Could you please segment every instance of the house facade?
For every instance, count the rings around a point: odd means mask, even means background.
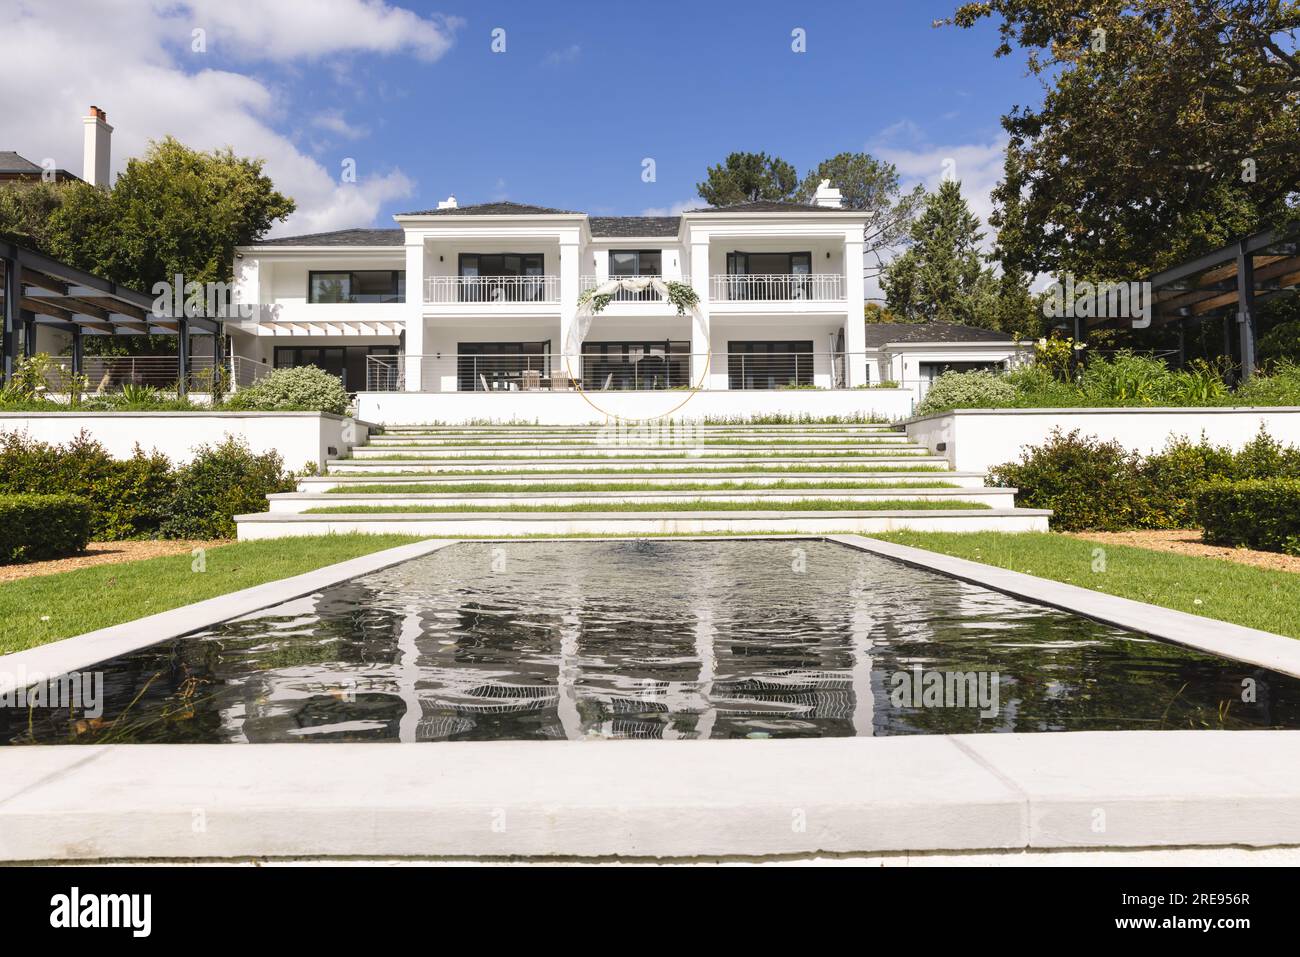
[[[981,370],[995,372],[1004,371],[1031,360],[1034,354],[1034,343],[1020,340],[1000,331],[953,323],[939,322],[905,323],[867,323],[864,334],[869,376],[874,383],[895,382],[912,388],[920,398],[938,376],[947,371],[963,372]]]
[[[848,389],[871,384],[863,327],[863,213],[842,208],[838,192],[824,183],[811,204],[762,202],[690,211],[674,217],[609,217],[506,202],[460,206],[451,198],[435,209],[397,215],[397,228],[352,230],[272,240],[236,250],[234,295],[248,317],[226,321],[234,357],[278,367],[313,364],[340,375],[351,392],[463,392],[602,391]],[[689,286],[698,302],[683,315],[664,293],[677,282]],[[585,293],[600,290],[608,301],[603,310],[583,301]]]

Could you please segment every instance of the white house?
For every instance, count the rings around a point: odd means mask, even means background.
[[[900,323],[867,323],[864,335],[869,374],[873,382],[895,382],[915,387],[919,395],[923,395],[930,383],[945,371],[1006,370],[1033,359],[1034,343],[1018,340],[1000,331],[947,322]]]
[[[586,391],[668,390],[688,387],[711,390],[762,390],[801,387],[844,389],[869,383],[863,330],[863,213],[841,208],[838,191],[824,184],[812,204],[761,202],[697,210],[673,217],[606,217],[506,202],[458,206],[453,197],[432,210],[397,215],[398,228],[352,230],[272,240],[236,250],[235,301],[255,307],[249,319],[227,321],[233,355],[281,367],[312,363],[342,376],[349,391],[457,392],[559,390],[579,384]],[[664,283],[615,290],[613,301],[597,313],[580,305],[581,293],[629,276],[689,284],[699,302],[683,316],[666,298]]]

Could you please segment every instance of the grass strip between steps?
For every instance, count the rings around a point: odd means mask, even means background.
[[[615,454],[595,455],[584,453],[528,456],[524,458],[508,456],[459,456],[413,455],[353,456],[345,461],[354,462],[374,461],[379,462],[462,462],[471,463],[514,462],[617,461],[621,459],[707,461],[714,459],[741,458],[760,461],[769,459],[779,461],[801,458],[796,450],[789,453],[759,452],[733,456],[722,455],[700,456],[684,452],[666,453],[652,451],[645,454]],[[810,454],[815,458],[894,459],[917,457],[924,458],[928,454],[924,449],[905,453],[895,452],[819,451]]]
[[[584,441],[558,440],[541,443],[536,441],[454,440],[435,442],[373,442],[363,447],[374,449],[390,447],[407,448],[415,447],[432,449],[445,448],[542,448],[570,446],[584,448],[659,448],[678,449],[701,445],[719,447],[744,447],[835,448],[852,447],[875,448],[914,448],[916,443],[902,442],[865,442],[860,439],[828,440],[775,440],[771,439],[755,440],[729,439],[717,440],[707,439],[700,443],[687,442],[668,444],[647,443],[643,446],[633,442],[623,444],[597,440]]]
[[[754,501],[695,501],[652,503],[629,502],[585,503],[565,505],[412,505],[326,506],[309,509],[300,514],[439,513],[500,512],[525,512],[562,513],[585,512],[609,513],[622,512],[771,511],[848,511],[853,512],[899,510],[904,511],[961,509],[976,510],[989,508],[988,504],[963,501],[903,500],[858,501],[854,500],[803,500],[784,502]]]
[[[676,484],[645,482],[613,482],[531,483],[514,485],[499,483],[439,483],[417,482],[397,484],[369,484],[347,485],[327,490],[324,494],[364,495],[368,494],[491,493],[530,494],[576,492],[717,492],[740,491],[899,489],[897,483],[838,481],[821,482],[780,480],[772,483],[727,481],[716,483],[685,482]],[[925,481],[908,484],[905,489],[953,489],[961,487],[954,483],[939,481]]]

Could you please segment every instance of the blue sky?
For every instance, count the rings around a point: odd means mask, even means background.
[[[1000,115],[1015,103],[1036,103],[1041,94],[1017,57],[994,60],[995,29],[933,28],[932,20],[950,13],[956,2],[619,3],[615,2],[387,3],[370,0],[279,0],[274,5],[242,0],[64,0],[0,0],[13,28],[0,37],[0,80],[29,68],[55,74],[0,124],[0,146],[80,171],[80,118],[89,102],[105,107],[114,126],[114,168],[167,132],[198,148],[232,145],[239,153],[264,156],[274,180],[299,201],[300,211],[279,234],[356,225],[390,225],[392,212],[431,207],[451,192],[463,203],[504,198],[606,214],[669,212],[696,204],[695,183],[730,150],[766,150],[804,170],[838,151],[866,149],[897,163],[907,182],[937,183],[944,158],[952,158],[973,207],[983,215],[1000,167]],[[357,183],[339,182],[344,160],[356,160]],[[791,30],[806,30],[807,52],[793,53]],[[492,53],[492,30],[505,29],[506,52]],[[642,182],[642,161],[655,160],[656,182]]]

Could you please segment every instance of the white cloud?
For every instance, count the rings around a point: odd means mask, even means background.
[[[330,111],[318,114],[311,119],[311,125],[316,128],[349,139],[358,139],[367,135],[367,128],[353,125],[339,111]]]
[[[547,53],[543,61],[543,65],[552,66],[575,62],[580,56],[581,52],[581,47],[577,44],[573,44],[565,48],[551,51]]]
[[[692,198],[678,201],[667,207],[654,207],[643,209],[640,215],[647,216],[677,216],[688,210],[699,208],[708,205],[697,196]]]
[[[293,70],[296,60],[309,61],[369,54],[402,54],[430,60],[447,51],[456,22],[425,17],[373,0],[279,0],[272,4],[240,0],[141,3],[128,0],[67,0],[58,4],[16,0],[0,33],[0,60],[5,78],[23,77],[23,96],[9,98],[0,117],[0,144],[39,162],[48,157],[58,166],[81,173],[82,118],[92,103],[107,111],[113,127],[113,169],[116,174],[152,140],[171,135],[197,150],[232,146],[239,155],[262,157],[277,188],[296,199],[299,211],[272,232],[280,235],[373,223],[383,203],[414,193],[412,181],[398,169],[360,170],[357,184],[339,184],[340,161],[309,157],[280,127],[304,111],[287,100],[285,92],[267,78],[212,67],[218,48],[225,56],[272,62],[279,70]],[[344,137],[359,132],[338,110],[323,109],[307,121],[313,127]],[[191,30],[205,28],[208,53],[191,52]]]

